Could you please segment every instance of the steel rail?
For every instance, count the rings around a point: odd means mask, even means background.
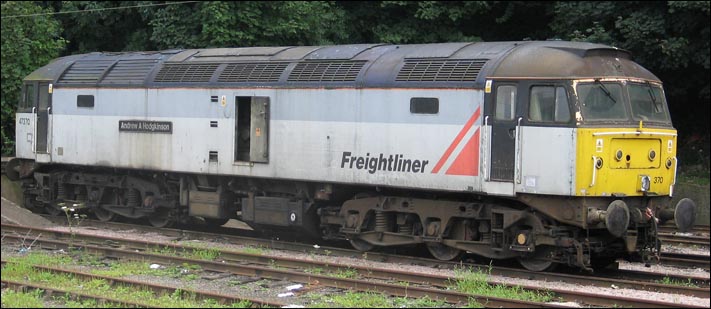
[[[710,269],[711,257],[708,255],[684,254],[674,253],[664,253],[664,251],[661,255],[660,260],[663,264],[687,267],[700,268],[708,271]]]
[[[662,244],[668,244],[685,245],[690,246],[688,245],[704,246],[708,247],[709,245],[710,238],[701,236],[685,236],[669,234],[662,234],[660,233],[658,238],[662,241]]]
[[[463,293],[439,289],[407,286],[396,284],[358,280],[345,278],[340,278],[281,269],[259,266],[218,262],[163,255],[115,248],[73,243],[66,241],[52,240],[39,238],[35,241],[35,245],[57,249],[80,248],[89,252],[104,255],[109,257],[136,260],[150,261],[155,263],[190,264],[199,265],[205,270],[228,273],[244,276],[257,277],[279,280],[286,280],[308,284],[316,284],[343,289],[348,289],[366,292],[371,291],[383,292],[394,296],[414,298],[428,297],[454,304],[466,304],[473,300],[486,307],[517,307],[538,308],[555,307],[564,308],[568,306],[545,303],[517,300]],[[27,236],[9,235],[4,235],[4,240],[24,241]]]
[[[165,234],[182,239],[192,238],[201,239],[213,239],[218,238],[223,241],[243,245],[320,254],[362,258],[381,262],[402,263],[441,268],[445,267],[449,269],[464,266],[490,271],[491,275],[496,275],[535,280],[560,281],[570,283],[608,287],[613,284],[621,288],[639,289],[656,292],[668,292],[694,296],[708,295],[709,277],[669,274],[661,275],[648,272],[627,270],[617,270],[613,272],[605,270],[597,272],[604,275],[603,277],[597,276],[579,275],[545,272],[534,272],[522,269],[449,261],[443,261],[419,257],[395,255],[373,251],[365,253],[354,250],[334,247],[319,246],[316,249],[313,245],[224,234],[218,234],[199,231],[157,228],[150,226],[113,222],[102,222],[86,219],[83,223],[105,228],[110,227],[128,229],[134,229]],[[663,284],[656,282],[664,279],[679,282],[690,282],[699,286],[701,290],[691,287]],[[228,230],[245,231],[237,229],[223,228]],[[57,219],[57,217],[45,216],[49,219]],[[59,221],[66,222],[61,217]]]
[[[72,295],[74,298],[95,300],[100,303],[104,303],[107,302],[121,305],[132,308],[162,308],[160,307],[142,303],[122,300],[101,296],[71,291],[65,289],[55,288],[44,285],[21,281],[2,279],[1,281],[3,286],[18,291],[25,291],[29,289],[36,290],[43,290],[46,295],[58,294],[59,295]]]
[[[75,270],[63,268],[37,265],[29,265],[33,268],[44,271],[59,274],[71,275],[86,280],[98,279],[107,281],[110,285],[121,284],[131,286],[147,288],[157,294],[166,293],[172,293],[178,290],[194,294],[198,300],[209,299],[217,300],[221,304],[237,303],[243,301],[249,301],[253,307],[271,306],[272,307],[282,307],[289,304],[261,300],[252,298],[242,297],[197,290],[181,287],[181,288],[147,282],[93,274]],[[0,260],[2,265],[11,264],[18,264],[15,262]]]
[[[358,271],[358,273],[365,277],[393,280],[432,285],[445,288],[451,286],[452,278],[446,276],[414,273],[381,268],[352,266],[346,266],[334,263],[306,261],[292,258],[267,256],[232,251],[220,250],[220,260],[238,263],[256,263],[264,265],[274,265],[302,269],[309,267],[317,267],[332,271],[341,270],[347,267]],[[585,301],[587,304],[605,306],[612,304],[630,306],[655,307],[667,307],[672,304],[646,300],[631,299],[617,296],[602,296],[598,294],[568,291],[563,289],[546,289],[525,285],[518,285],[525,289],[540,292],[551,292],[567,301]],[[150,248],[158,245],[163,246],[164,244],[152,242],[127,240],[130,247],[140,249]],[[701,295],[709,296],[708,289],[696,288],[689,288],[685,291],[695,291],[694,296]],[[192,250],[194,247],[186,247],[165,243],[165,247],[182,250]],[[658,284],[658,286],[669,289],[671,286]],[[95,235],[89,235],[89,239],[95,239]],[[117,240],[111,239],[112,243]]]

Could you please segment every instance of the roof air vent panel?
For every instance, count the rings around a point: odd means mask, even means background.
[[[481,69],[488,59],[463,59],[459,60],[441,59],[405,59],[405,64],[399,72],[395,81],[416,82],[475,82]]]
[[[366,61],[306,61],[298,63],[289,76],[288,81],[293,82],[351,82],[355,81]]]
[[[228,64],[226,68],[223,70],[218,79],[218,82],[278,82],[281,75],[288,65],[288,63],[284,62],[280,63],[276,62],[270,63],[236,63]]]
[[[182,63],[178,64],[165,64],[158,73],[155,78],[155,82],[209,82],[211,78],[218,66],[218,64],[185,64]]]

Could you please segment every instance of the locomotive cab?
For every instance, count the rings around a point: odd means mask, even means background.
[[[507,56],[486,82],[483,145],[491,149],[484,154],[483,190],[507,195],[511,191],[516,199],[532,209],[529,219],[515,223],[524,212],[509,216],[502,210],[501,247],[520,252],[519,261],[531,270],[546,270],[558,263],[574,265],[584,268],[605,266],[619,257],[648,261],[658,257],[660,246],[655,227],[672,218],[681,232],[693,226],[695,206],[692,200],[685,199],[673,208],[670,204],[675,182],[677,162],[676,153],[677,133],[672,125],[662,85],[658,78],[631,60],[628,52],[614,48],[577,48],[549,43],[545,48],[520,47]],[[499,211],[494,208],[491,215],[496,217]]]

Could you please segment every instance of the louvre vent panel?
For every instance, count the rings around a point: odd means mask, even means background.
[[[121,60],[112,68],[102,81],[102,83],[143,83],[147,76],[157,63],[157,60]]]
[[[155,78],[155,82],[209,82],[211,78],[218,66],[218,64],[166,64],[161,69]]]
[[[228,65],[220,75],[217,82],[278,82],[281,75],[288,65],[288,63],[234,63]]]
[[[114,63],[114,60],[94,60],[90,61],[77,61],[70,66],[58,80],[58,84],[90,84],[98,82],[105,70]]]
[[[339,61],[337,62],[304,62],[298,63],[289,76],[288,81],[315,82],[323,81],[330,82],[344,82],[355,81],[357,77],[364,65],[366,61]]]
[[[481,69],[487,61],[486,59],[460,60],[410,60],[406,59],[405,64],[396,77],[396,81],[434,82],[449,82],[475,82]]]

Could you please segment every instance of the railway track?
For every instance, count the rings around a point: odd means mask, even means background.
[[[111,304],[128,308],[158,308],[160,307],[140,302],[135,302],[123,300],[102,296],[72,291],[67,289],[63,289],[41,284],[27,282],[2,279],[1,281],[3,286],[17,291],[42,290],[44,295],[63,295],[68,296],[72,299],[85,300],[93,300],[106,305]]]
[[[144,252],[137,250],[137,246],[146,249],[157,246],[166,246],[174,249],[181,248],[187,250],[196,249],[177,245],[112,238],[108,238],[92,235],[66,233],[47,230],[42,230],[6,225],[2,225],[4,231],[12,230],[19,235],[4,235],[4,241],[11,241],[20,242],[27,238],[27,232],[31,235],[38,232],[51,234],[55,237],[68,238],[63,240],[54,240],[39,238],[35,244],[44,248],[67,249],[71,246],[92,253],[114,258],[149,261],[153,263],[198,265],[205,270],[234,274],[238,275],[296,282],[326,286],[365,292],[372,291],[380,291],[394,296],[415,298],[426,297],[442,300],[451,304],[467,304],[471,299],[486,307],[527,307],[532,308],[555,307],[566,307],[552,304],[516,300],[462,293],[449,290],[412,286],[393,283],[360,280],[307,273],[299,271],[256,265],[246,265],[242,262],[238,264],[223,260],[218,262]],[[110,241],[110,245],[84,244],[79,245],[79,241],[94,243],[105,243]],[[321,263],[316,262],[311,267],[320,267]],[[274,258],[265,258],[267,264]],[[113,248],[118,245],[124,248]]]
[[[710,239],[709,236],[692,236],[673,234],[664,233],[660,233],[659,238],[663,244],[679,245],[688,246],[701,246],[708,247]]]
[[[552,272],[546,273],[528,271],[520,268],[515,268],[496,266],[492,268],[490,265],[458,262],[446,262],[429,258],[425,258],[408,255],[394,254],[372,251],[365,254],[355,250],[338,247],[322,247],[317,249],[310,245],[288,241],[278,241],[261,238],[257,238],[258,234],[251,230],[228,228],[218,228],[216,233],[197,230],[173,229],[161,229],[146,225],[115,222],[102,222],[94,220],[84,220],[83,225],[122,230],[132,229],[148,233],[159,233],[182,239],[221,239],[229,243],[239,244],[259,247],[352,257],[366,258],[371,260],[395,263],[412,264],[439,268],[446,267],[450,269],[460,266],[472,267],[479,269],[491,269],[492,275],[497,275],[527,279],[557,281],[569,283],[592,285],[603,287],[607,287],[611,284],[624,288],[640,289],[649,291],[660,292],[668,291],[681,294],[695,296],[708,294],[708,289],[701,291],[688,290],[684,287],[672,286],[658,283],[663,281],[667,281],[691,284],[705,288],[709,287],[709,277],[699,277],[673,274],[661,275],[640,271],[623,270],[605,271],[594,276],[586,275],[577,275],[573,272],[569,273]],[[703,257],[685,257],[678,255],[669,255],[664,257],[665,263],[672,263],[677,259],[681,259],[684,267],[690,267],[686,260],[703,259]],[[66,224],[66,217],[42,216],[59,224]],[[203,229],[202,225],[193,227]]]
[[[656,302],[645,300],[636,300],[619,297],[603,297],[598,294],[575,292],[547,289],[561,299],[570,300],[582,300],[588,304],[605,306],[613,304],[627,306],[635,306],[654,307],[661,306],[668,307],[674,304]],[[362,276],[368,276],[372,279],[384,279],[391,278],[399,282],[404,281],[416,284],[426,284],[445,288],[450,282],[451,278],[440,276],[424,275],[418,275],[410,273],[395,272],[385,269],[369,269],[357,269]],[[266,257],[258,255],[221,251],[221,260],[226,261],[235,261],[241,263],[247,262],[260,264],[275,263],[282,267],[288,267],[296,269],[305,269],[309,262],[300,260],[285,258]],[[423,296],[435,297],[459,303],[466,302],[465,296],[430,289],[422,290],[412,286],[408,286],[405,295],[417,294]],[[360,281],[352,282],[341,282],[329,281],[328,276],[315,279],[322,283],[326,282],[341,287],[347,286],[350,288],[359,289],[363,288],[364,283]],[[134,250],[156,245],[155,243],[136,241],[128,241],[120,239],[111,239],[111,243],[124,242],[124,245]],[[509,306],[517,304],[504,304],[505,300],[492,299],[488,297],[474,296],[479,302],[483,301],[488,306]],[[401,292],[402,285],[389,285],[384,283],[375,287],[380,291],[386,291],[394,296]],[[92,235],[81,235],[82,239],[91,243],[106,241],[100,237]],[[22,233],[22,227],[3,225],[3,230],[13,230]],[[319,267],[336,268],[343,267],[342,265],[330,264],[321,262]],[[98,249],[90,245],[83,245],[84,248],[90,248],[106,254],[105,249]],[[289,279],[297,281],[306,280],[298,275]],[[261,269],[260,274],[271,273],[267,270]],[[52,233],[56,236],[58,232],[44,231],[42,233]],[[223,264],[235,267],[233,263]],[[533,290],[538,288],[524,287]],[[176,249],[176,245],[168,245]],[[706,297],[709,289],[705,289]],[[48,240],[41,240],[45,242],[53,242]],[[229,272],[236,273],[231,268]],[[273,274],[270,276],[285,276]],[[531,306],[537,303],[525,305]],[[517,306],[523,305],[520,302]],[[35,229],[35,233],[40,230]]]
[[[710,263],[710,259],[708,255],[685,254],[677,253],[672,253],[662,252],[660,261],[664,264],[669,265],[684,267],[689,267],[700,268],[709,271],[710,269],[709,265]]]
[[[252,298],[236,297],[229,295],[186,288],[183,287],[179,288],[142,281],[125,279],[88,273],[72,269],[35,265],[30,266],[38,271],[64,275],[80,279],[84,281],[99,280],[103,280],[110,283],[114,287],[119,286],[153,291],[156,295],[172,294],[179,290],[182,293],[187,293],[193,300],[215,300],[221,304],[227,304],[242,303],[247,300],[253,307],[282,307],[289,304],[283,303],[267,301]],[[59,292],[68,293],[85,298],[90,298],[99,301],[112,303],[125,306],[140,307],[157,307],[149,303],[139,302],[130,302],[126,301],[99,295],[94,295],[68,290],[56,291]],[[35,289],[55,289],[45,286],[34,285],[31,283],[7,280],[7,284],[14,287],[31,286]],[[1,260],[3,267],[7,264],[17,264],[5,260]],[[2,283],[6,283],[5,279]]]
[[[692,227],[690,231],[688,233],[692,234],[693,235],[701,235],[706,234],[708,238],[708,236],[710,232],[709,226],[705,226],[697,225]],[[658,231],[661,233],[672,234],[678,232],[678,228],[673,224],[667,224],[659,226],[658,227]]]

